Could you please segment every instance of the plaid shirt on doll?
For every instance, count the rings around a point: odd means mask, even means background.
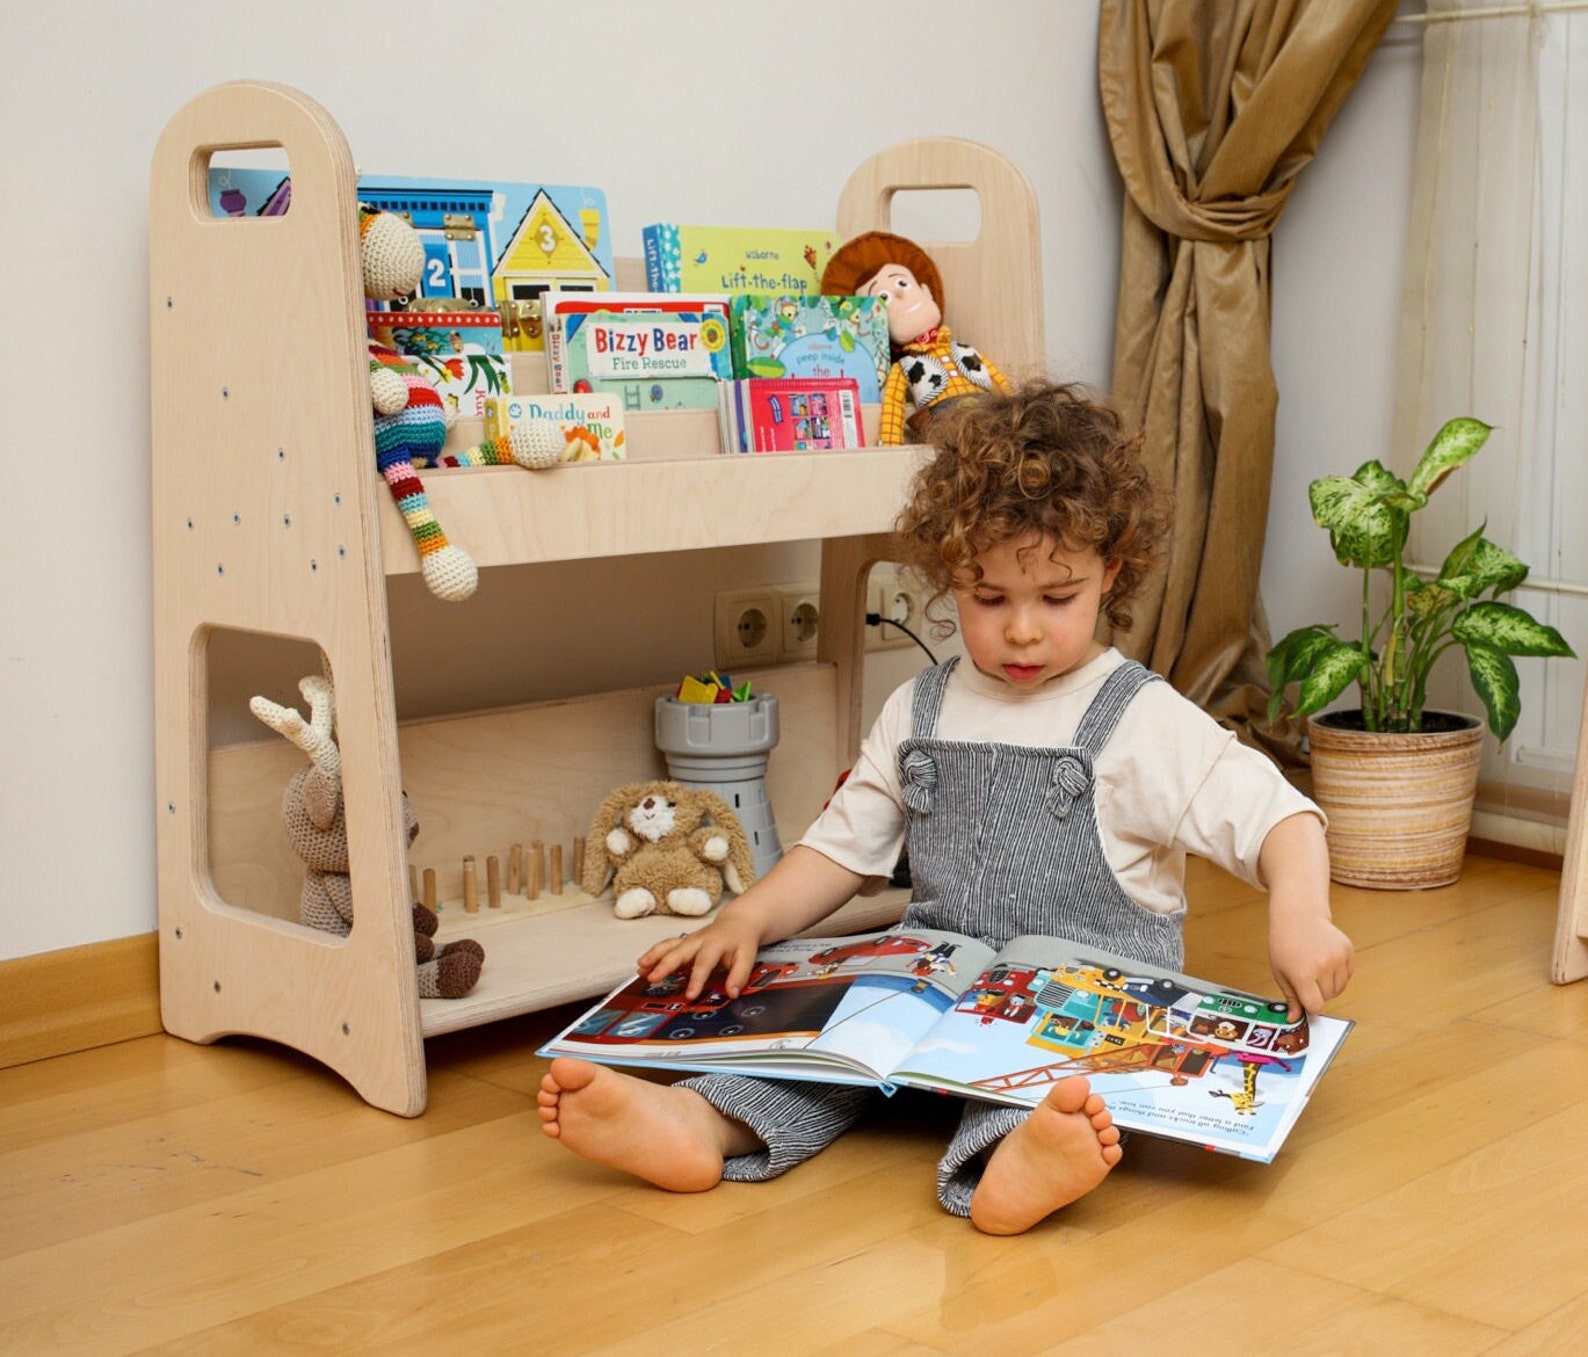
[[[1007,390],[1010,384],[998,368],[971,346],[954,341],[949,326],[941,325],[902,346],[882,390],[879,441],[882,445],[899,445],[905,442],[907,403],[918,413],[965,395],[993,389]]]

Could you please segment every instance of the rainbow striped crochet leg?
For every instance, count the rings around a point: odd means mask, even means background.
[[[557,433],[554,426],[548,431],[543,425],[532,428],[514,427],[510,436],[501,436],[482,442],[472,448],[441,458],[441,464],[448,466],[518,465],[533,470],[549,469],[561,461],[567,449],[567,440]]]
[[[394,460],[379,468],[390,487],[398,508],[411,532],[420,556],[421,572],[431,592],[444,601],[459,601],[472,595],[477,587],[478,571],[472,559],[460,548],[450,543],[431,509],[422,482],[410,460]]]

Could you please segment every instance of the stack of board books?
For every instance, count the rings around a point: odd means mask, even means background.
[[[485,416],[487,401],[510,391],[511,372],[504,350],[500,313],[476,308],[465,300],[453,298],[418,309],[366,311],[369,337],[401,354],[430,378],[448,407],[459,417],[476,418]]]
[[[489,438],[510,436],[514,428],[525,427],[537,433],[536,445],[559,448],[561,462],[623,460],[626,455],[626,429],[621,402],[613,394],[605,393],[579,393],[499,395],[486,400],[486,427]]]
[[[793,294],[737,294],[731,298],[729,324],[734,376],[738,379],[791,378],[853,378],[857,384],[863,404],[878,404],[891,361],[885,299],[877,297],[791,295]]]
[[[611,394],[625,411],[718,408],[718,384],[733,378],[728,336],[728,299],[723,295],[552,291],[542,298],[548,381],[554,394]]]
[[[848,376],[824,379],[788,377],[733,380],[719,384],[719,438],[724,451],[732,453],[768,453],[865,447],[860,394],[856,381]]]
[[[1058,1080],[1079,1073],[1103,1096],[1117,1126],[1264,1163],[1271,1163],[1354,1024],[1322,1014],[1290,1021],[1286,1004],[1055,938],[1023,935],[997,951],[961,934],[901,928],[835,939],[795,939],[762,950],[740,995],[728,997],[719,971],[695,999],[687,999],[682,974],[653,984],[639,976],[610,993],[538,1052],[660,1070],[715,1071],[879,1087],[887,1092],[910,1088],[1018,1106],[1036,1106]]]
[[[878,403],[890,360],[885,302],[871,297],[743,293],[731,297],[729,325],[734,377],[733,390],[721,392],[719,429],[724,449],[733,453],[864,447],[862,405]]]

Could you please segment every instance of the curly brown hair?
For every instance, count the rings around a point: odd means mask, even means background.
[[[979,552],[1038,533],[1073,550],[1091,550],[1120,568],[1103,610],[1118,631],[1130,628],[1129,606],[1160,550],[1170,521],[1166,502],[1153,486],[1142,459],[1140,433],[1127,433],[1116,411],[1084,387],[1038,379],[1013,390],[958,399],[933,425],[930,439],[937,453],[919,474],[894,530],[903,538],[904,562],[926,581],[936,603],[953,590],[971,588],[980,577]]]

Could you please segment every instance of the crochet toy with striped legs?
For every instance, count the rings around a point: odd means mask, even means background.
[[[467,598],[476,590],[478,574],[472,558],[446,536],[431,507],[418,470],[438,466],[518,465],[530,469],[546,469],[561,460],[563,449],[518,428],[509,436],[486,441],[457,455],[441,455],[453,417],[426,373],[389,347],[371,341],[369,359],[377,468],[388,484],[418,548],[423,578],[434,595],[448,602]],[[374,300],[396,301],[417,290],[424,263],[423,245],[415,229],[400,217],[360,205],[360,226],[365,293]]]

